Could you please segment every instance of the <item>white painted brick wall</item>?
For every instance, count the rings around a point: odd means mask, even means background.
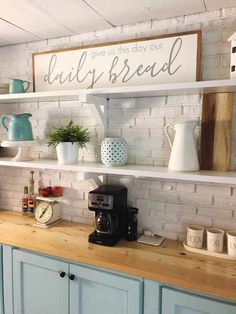
[[[230,196],[231,194],[231,189],[230,187],[214,186],[197,185],[196,192],[200,194],[211,194],[221,196]]]
[[[32,52],[42,51],[107,42],[167,34],[192,30],[201,29],[203,38],[201,76],[203,80],[210,79],[229,78],[230,46],[227,39],[236,29],[236,8],[226,9],[157,21],[157,20],[120,26],[105,30],[0,48],[0,83],[8,82],[9,77],[22,78],[32,82]],[[228,229],[236,229],[236,188],[227,186],[157,180],[136,179],[121,177],[109,176],[108,183],[119,183],[127,186],[129,191],[128,196],[129,205],[139,207],[139,230],[148,229],[165,236],[169,238],[178,239],[184,239],[187,224],[192,223],[201,224],[205,226],[216,226]],[[109,100],[108,113],[109,120],[108,131],[108,136],[123,136],[129,145],[129,163],[157,165],[168,165],[170,153],[170,148],[164,134],[164,126],[168,123],[173,123],[190,119],[198,119],[201,115],[201,95],[186,96],[178,96],[123,99],[113,99]],[[76,122],[89,129],[92,139],[87,149],[83,149],[80,154],[80,160],[92,161],[99,159],[100,143],[103,128],[97,124],[86,105],[75,101],[63,101],[59,102],[41,102],[1,105],[1,114],[6,114],[27,111],[34,115],[31,119],[34,135],[40,144],[35,146],[30,153],[36,158],[56,158],[55,152],[48,148],[45,139],[45,134],[55,126],[60,126],[70,121],[71,117]],[[94,220],[94,214],[87,209],[87,195],[89,190],[93,189],[92,181],[77,181],[75,174],[66,172],[44,171],[35,171],[36,187],[39,180],[45,185],[62,185],[65,189],[65,199],[63,203],[62,217],[67,220],[92,224]],[[0,207],[6,209],[20,211],[22,187],[29,183],[29,169],[0,168]],[[231,168],[236,169],[236,99],[234,99],[234,106],[232,132],[232,145]],[[196,140],[199,146],[200,131],[198,127],[195,131]],[[2,154],[14,154],[15,150],[9,150],[4,149]],[[6,134],[0,129],[0,140],[6,139]]]

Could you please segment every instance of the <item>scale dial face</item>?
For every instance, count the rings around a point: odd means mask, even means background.
[[[49,222],[53,215],[53,205],[48,202],[40,202],[38,206],[36,207],[35,214],[35,218],[38,223],[45,224],[49,223]]]

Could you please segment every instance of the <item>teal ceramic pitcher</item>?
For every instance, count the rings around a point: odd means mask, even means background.
[[[10,95],[12,93],[24,93],[29,89],[30,83],[30,82],[18,79],[10,79],[9,91]]]
[[[11,141],[29,141],[33,140],[32,127],[30,122],[29,117],[33,116],[29,113],[23,113],[21,114],[17,114],[5,115],[1,116],[1,120],[0,121],[3,128],[8,134],[8,140]],[[5,123],[6,119],[10,119],[9,120],[8,128]]]

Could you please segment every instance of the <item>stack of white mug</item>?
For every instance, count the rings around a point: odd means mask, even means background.
[[[210,252],[221,253],[223,252],[225,231],[221,229],[217,228],[206,228],[207,244],[207,250]],[[193,248],[202,249],[203,245],[205,228],[203,226],[195,225],[189,225],[187,228],[187,244],[188,246]],[[232,231],[228,231],[227,233],[226,231],[227,239],[227,252],[229,256],[231,256],[236,257],[236,232]]]

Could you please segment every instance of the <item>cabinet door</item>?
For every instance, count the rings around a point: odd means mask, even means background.
[[[14,314],[68,314],[68,272],[69,264],[49,258],[40,256],[22,251],[14,250],[13,253],[13,296]],[[65,273],[65,277],[61,277],[61,272]]]
[[[167,288],[162,288],[162,314],[236,314],[236,305],[229,304],[225,303],[219,301],[198,296],[194,295],[191,295],[187,293],[175,291]]]
[[[142,280],[124,277],[116,274],[108,273],[102,271],[74,265],[70,265],[70,274],[76,275],[75,276],[74,280],[70,280],[70,314],[142,314],[142,294],[143,284]]]

